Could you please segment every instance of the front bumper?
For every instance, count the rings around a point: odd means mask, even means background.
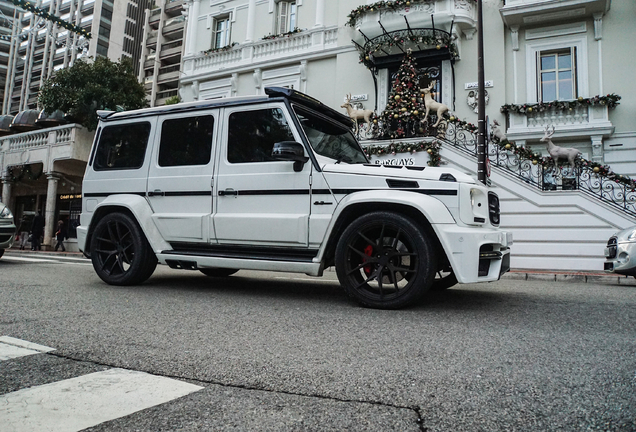
[[[434,227],[445,250],[452,268],[459,283],[469,283],[493,281],[498,280],[502,274],[510,270],[510,247],[512,243],[512,233],[494,228],[476,228],[462,227],[452,224],[439,224]]]
[[[9,225],[0,225],[0,249],[6,249],[10,248],[13,244],[15,239],[16,230],[16,226],[12,223]]]
[[[606,258],[604,265],[604,270],[608,273],[613,273],[630,276],[636,276],[636,242],[618,242],[607,246],[604,251]]]

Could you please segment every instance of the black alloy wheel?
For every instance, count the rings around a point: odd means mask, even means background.
[[[141,229],[134,219],[124,213],[110,213],[100,220],[93,233],[91,243],[91,257],[94,269],[100,278],[105,282],[112,285],[133,285],[142,283],[151,276],[157,266],[157,259]]]
[[[420,300],[432,283],[437,262],[431,244],[422,228],[408,217],[392,212],[373,212],[358,218],[344,232],[336,248],[336,271],[341,284],[349,295],[364,306],[385,309],[396,309],[413,304]]]
[[[204,274],[207,276],[212,277],[227,277],[234,274],[239,271],[237,270],[239,269],[219,268],[200,268],[199,270]]]

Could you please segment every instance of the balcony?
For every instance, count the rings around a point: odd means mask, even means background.
[[[572,19],[579,19],[590,18],[599,13],[606,13],[610,8],[611,0],[506,0],[504,6],[500,9],[500,13],[505,24],[509,26],[517,25],[519,26],[539,24],[551,21],[562,21]]]
[[[303,31],[289,36],[243,44],[237,47],[206,54],[200,53],[188,56],[184,65],[185,75],[212,74],[222,69],[227,73],[228,68],[254,67],[255,64],[271,64],[277,61],[284,61],[288,59],[313,53],[337,48],[337,41],[338,29],[335,27],[326,29]]]
[[[150,11],[149,22],[151,24],[160,22],[159,21],[161,16],[161,12],[162,12],[160,8],[158,8]]]
[[[30,164],[43,163],[45,168],[52,166],[54,160],[71,159],[87,162],[94,134],[78,124],[71,124],[6,136],[0,138],[0,152],[4,154],[3,167],[22,165],[26,159]]]
[[[183,0],[167,0],[165,5],[165,9],[166,13],[170,16],[176,16],[180,14],[183,9]]]
[[[159,69],[159,73],[157,79],[157,84],[164,84],[168,82],[174,81],[178,81],[180,72],[180,65],[175,65],[171,66],[165,67]]]
[[[558,137],[576,138],[594,136],[601,136],[608,137],[615,129],[609,118],[609,111],[608,106],[596,105],[594,106],[584,106],[567,109],[552,108],[539,112],[535,111],[523,113],[509,113],[509,127],[506,133],[509,140],[537,140],[541,138],[547,126],[555,126]]]
[[[163,28],[163,34],[165,38],[172,40],[184,37],[183,36],[183,31],[185,24],[185,16],[177,16],[179,17],[172,18],[165,21]]]
[[[365,11],[350,19],[349,23],[356,31],[354,38],[355,42],[363,45],[366,40],[364,36],[370,39],[383,35],[385,30],[389,32],[410,29],[435,28],[450,32],[451,22],[454,27],[458,27],[470,34],[476,32],[476,3],[472,1],[438,0],[436,1],[413,1],[410,6],[397,9],[385,8],[376,8],[372,11]]]
[[[181,55],[182,47],[182,41],[178,41],[163,45],[162,48],[160,52],[160,58],[163,59],[167,57],[175,56],[177,55]]]

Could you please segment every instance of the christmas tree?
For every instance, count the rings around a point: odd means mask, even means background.
[[[420,121],[425,113],[424,99],[419,87],[419,79],[415,61],[410,50],[408,50],[398,71],[389,96],[387,105],[380,117],[382,123],[383,135],[388,138],[397,138],[415,135],[422,127]]]

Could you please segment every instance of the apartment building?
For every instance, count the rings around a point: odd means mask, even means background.
[[[39,9],[54,15],[92,34],[90,39],[61,27],[35,13],[18,8],[14,18],[11,12],[11,36],[8,48],[6,82],[4,87],[3,114],[14,114],[20,111],[37,108],[37,93],[44,80],[56,70],[72,65],[75,60],[82,57],[106,56],[113,60],[118,60],[124,56],[131,58],[136,66],[141,52],[142,23],[145,9],[149,6],[150,0],[38,0],[32,4]],[[8,18],[9,7],[4,14]]]
[[[143,43],[143,52],[140,58],[139,67],[139,80],[143,82],[147,91],[150,106],[160,106],[165,104],[168,99],[177,97],[183,48],[183,41],[186,18],[183,14],[184,0],[157,0],[146,13],[144,18]]]

